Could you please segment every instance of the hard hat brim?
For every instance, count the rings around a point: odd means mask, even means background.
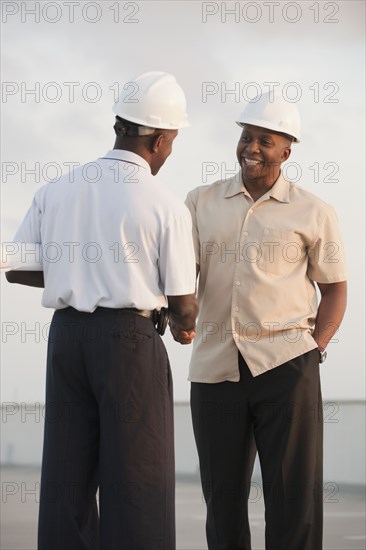
[[[156,129],[161,129],[174,130],[189,127],[191,126],[187,119],[179,124],[174,124],[169,125],[167,124],[150,124],[141,118],[132,116],[128,114],[124,114],[116,107],[117,103],[112,109],[115,114],[120,117],[127,121],[132,122],[139,125]]]
[[[279,129],[279,127],[267,121],[263,122],[262,120],[256,119],[248,119],[244,122],[239,121],[235,121],[240,127],[244,127],[245,124],[256,126],[262,128],[267,129],[276,133],[285,135],[290,137],[293,138],[294,142],[299,143],[300,141],[300,136],[296,136],[291,133],[292,132],[286,131],[284,130],[286,129]]]

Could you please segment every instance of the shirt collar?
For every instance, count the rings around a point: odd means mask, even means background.
[[[114,149],[108,151],[103,158],[109,159],[113,159],[133,163],[138,165],[138,166],[147,170],[151,173],[151,168],[147,161],[139,155],[130,151],[119,149]]]
[[[280,202],[288,203],[290,202],[289,191],[290,183],[284,177],[281,170],[278,178],[272,187],[267,193],[268,197],[273,198]]]
[[[289,195],[289,182],[286,180],[281,172],[278,178],[270,190],[266,194],[266,196],[273,198],[281,202],[288,203],[290,202]],[[242,178],[242,171],[240,170],[237,174],[228,180],[228,186],[227,190],[225,194],[225,198],[232,197],[240,193],[244,193],[245,195],[250,196],[243,183]]]
[[[227,189],[225,194],[225,198],[229,198],[234,196],[240,193],[243,193],[248,194],[244,186],[242,178],[242,172],[243,171],[239,170],[240,171],[228,180]]]

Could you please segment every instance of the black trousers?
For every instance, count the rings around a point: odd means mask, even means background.
[[[92,314],[79,312],[71,308],[55,311],[50,330],[47,362],[46,407],[38,539],[38,550],[174,550],[175,546],[173,406],[171,372],[165,347],[150,320],[122,310],[99,308]],[[96,493],[99,486],[99,511],[97,504]]]
[[[248,498],[255,454],[257,448],[261,466],[265,507],[265,527],[266,550],[322,550],[322,446],[323,432],[321,392],[319,376],[319,354],[317,350],[313,350],[257,377],[252,376],[243,358],[239,355],[240,382],[206,383],[191,383],[191,406],[194,432],[199,456],[202,487],[207,506],[206,532],[209,550],[251,550],[251,544],[248,517]]]

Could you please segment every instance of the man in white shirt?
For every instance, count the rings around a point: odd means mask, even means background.
[[[144,74],[133,81],[137,102],[128,102],[129,86],[125,88],[114,107],[116,143],[105,156],[75,170],[71,183],[68,175],[39,189],[13,241],[22,247],[35,242],[39,248],[41,271],[10,271],[6,274],[9,281],[45,287],[41,304],[55,309],[49,335],[46,388],[46,410],[38,541],[38,550],[173,550],[175,546],[173,417],[172,380],[166,350],[155,328],[161,310],[168,304],[171,330],[194,331],[197,306],[195,295],[195,264],[190,211],[154,178],[169,155],[179,128],[187,126],[184,93],[171,74],[153,72]],[[99,519],[95,495],[99,486]]]

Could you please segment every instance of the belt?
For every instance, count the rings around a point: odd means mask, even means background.
[[[120,311],[126,311],[131,312],[146,318],[151,319],[159,335],[164,335],[168,321],[169,317],[168,308],[162,307],[160,311],[154,310],[141,310],[134,308],[124,308]]]
[[[143,317],[150,319],[155,323],[156,321],[157,311],[155,310],[141,310],[134,308],[122,308],[121,310],[123,311],[132,312]]]

